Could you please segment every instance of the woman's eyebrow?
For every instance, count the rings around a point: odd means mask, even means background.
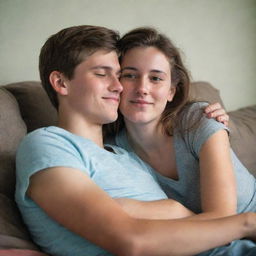
[[[138,69],[134,67],[128,66],[127,67],[121,68],[121,72],[127,70],[138,71]],[[152,69],[151,71],[150,69],[150,72],[159,73],[167,75],[166,72],[165,72],[161,70],[156,69]]]
[[[150,72],[159,73],[167,75],[166,72],[165,72],[161,70],[153,69],[154,70],[150,70]]]
[[[138,69],[134,67],[126,66],[128,67],[121,68],[121,72],[125,70],[128,70],[137,71]]]

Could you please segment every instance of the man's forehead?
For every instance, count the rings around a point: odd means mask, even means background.
[[[86,68],[88,70],[102,69],[109,70],[115,70],[113,71],[118,72],[120,71],[120,67],[117,53],[114,51],[99,50],[97,51],[96,51],[92,54],[88,56],[78,65],[77,69],[81,69],[79,67],[84,68],[82,69]]]
[[[107,50],[102,49],[98,50],[94,52],[86,58],[88,59],[91,58],[111,58],[116,57],[118,60],[118,55],[116,51],[112,50],[114,51],[111,51]]]
[[[117,52],[113,51],[110,52],[105,50],[100,50],[93,53],[93,54],[87,57],[84,61],[86,63],[91,67],[89,68],[102,68],[106,69],[115,68],[120,68]]]

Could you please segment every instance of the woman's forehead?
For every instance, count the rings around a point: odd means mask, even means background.
[[[130,49],[123,57],[121,63],[121,68],[123,69],[127,67],[128,67],[140,70],[142,69],[159,71],[168,72],[170,71],[170,65],[168,59],[164,53],[155,47],[135,47],[137,48]]]

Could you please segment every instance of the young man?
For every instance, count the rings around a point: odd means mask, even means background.
[[[210,221],[176,220],[152,220],[135,218],[127,214],[113,198],[131,198],[144,201],[153,201],[159,208],[154,218],[167,218],[169,200],[155,201],[166,198],[152,174],[148,172],[143,163],[133,162],[128,152],[115,146],[103,144],[102,126],[117,119],[117,111],[122,87],[119,81],[120,70],[116,48],[118,36],[114,31],[102,27],[88,26],[78,26],[65,29],[50,37],[41,50],[39,67],[42,83],[52,102],[58,110],[58,126],[39,129],[27,135],[20,145],[17,155],[17,174],[16,201],[35,242],[46,252],[53,255],[91,255],[129,255],[189,255],[222,245],[245,236],[256,237],[256,215],[251,213]],[[181,206],[181,216],[192,214]]]

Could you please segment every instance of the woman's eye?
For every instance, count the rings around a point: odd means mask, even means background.
[[[158,82],[159,81],[163,81],[163,79],[159,77],[155,76],[154,76],[150,78],[152,79],[150,80]]]
[[[120,79],[125,78],[131,79],[135,79],[136,77],[136,75],[134,74],[128,73],[124,73],[126,74],[121,74]]]

